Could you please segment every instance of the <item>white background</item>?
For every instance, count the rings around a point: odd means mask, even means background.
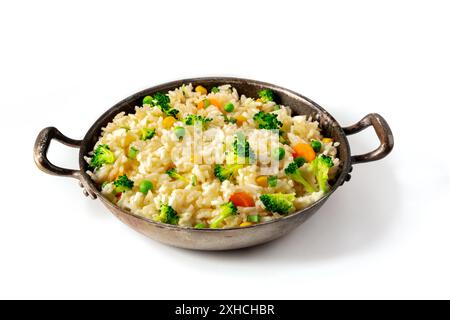
[[[450,74],[449,7],[446,1],[308,1],[226,1],[72,1],[10,1],[0,3],[0,66],[1,142],[0,298],[252,298],[450,298],[450,277],[449,142]],[[393,129],[396,145],[392,154],[382,161],[355,166],[352,181],[341,187],[312,219],[283,239],[252,249],[221,253],[203,253],[167,247],[139,235],[115,219],[100,203],[85,198],[75,180],[49,176],[39,171],[32,161],[32,146],[40,128],[53,125],[72,138],[81,138],[98,116],[118,101],[141,89],[175,79],[211,75],[238,76],[274,83],[304,94],[328,109],[343,126],[355,123],[368,113],[376,111],[385,117]],[[49,158],[61,166],[77,168],[77,151],[54,143]],[[353,154],[371,151],[379,143],[372,129],[350,139]]]

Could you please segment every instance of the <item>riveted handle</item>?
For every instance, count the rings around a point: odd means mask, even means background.
[[[352,164],[356,164],[374,161],[379,160],[385,157],[392,151],[394,144],[394,140],[392,132],[388,124],[384,118],[380,114],[372,113],[367,115],[357,123],[351,126],[343,128],[346,135],[351,135],[359,132],[371,126],[373,127],[380,141],[380,146],[376,149],[370,152],[360,155],[356,155],[351,157]]]
[[[62,168],[55,165],[50,162],[47,157],[47,153],[50,145],[50,142],[54,139],[68,146],[78,148],[80,147],[82,141],[69,138],[62,134],[59,130],[54,127],[47,127],[42,130],[37,137],[35,142],[34,149],[34,160],[39,169],[49,174],[59,176],[65,176],[80,179],[80,171],[71,169]]]

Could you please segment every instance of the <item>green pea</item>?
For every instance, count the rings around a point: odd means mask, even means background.
[[[152,105],[153,101],[153,98],[150,96],[145,96],[143,99],[143,104],[147,104]]]
[[[247,215],[247,220],[248,222],[259,223],[260,221],[260,216],[258,215],[249,215],[248,217]]]
[[[234,104],[230,102],[228,103],[224,106],[224,110],[227,112],[230,112],[234,111]]]
[[[174,128],[175,135],[176,135],[178,139],[182,139],[185,136],[186,132],[184,127],[183,127],[178,126]]]
[[[320,152],[322,146],[321,142],[320,142],[316,140],[312,140],[311,142],[311,146],[316,153]]]
[[[272,153],[273,158],[277,160],[282,160],[285,156],[285,149],[281,147],[274,149]]]
[[[196,224],[194,228],[199,229],[207,228],[206,227],[206,225],[202,223],[198,223],[200,224]]]
[[[211,104],[210,100],[208,99],[206,99],[202,102],[204,102],[204,108],[206,108],[210,106]]]
[[[146,194],[148,193],[148,191],[153,189],[153,184],[148,180],[143,180],[140,185],[139,188],[139,189],[141,193]]]
[[[220,91],[218,87],[212,87],[211,90],[212,93],[218,93]]]
[[[132,160],[136,159],[137,155],[139,152],[139,150],[132,146],[129,150],[128,153],[128,158],[132,159]]]

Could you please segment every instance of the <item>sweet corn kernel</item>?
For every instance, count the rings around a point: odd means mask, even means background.
[[[255,179],[257,184],[262,187],[267,187],[268,185],[268,180],[267,176],[259,176]]]
[[[240,227],[247,227],[252,225],[252,223],[250,222],[244,222],[240,224]]]
[[[171,128],[176,121],[176,119],[174,117],[170,116],[165,118],[164,118],[162,122],[163,127],[166,129],[167,129]]]
[[[196,92],[200,93],[204,95],[208,94],[207,93],[207,89],[204,87],[200,85],[198,86],[196,86],[195,91]]]
[[[333,139],[329,138],[324,138],[323,137],[322,142],[327,143],[332,143],[333,141]]]
[[[242,122],[244,122],[248,119],[246,117],[239,115],[241,116],[237,116],[236,119],[237,124],[240,126],[244,123]]]

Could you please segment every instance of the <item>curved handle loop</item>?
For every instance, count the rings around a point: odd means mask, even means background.
[[[81,140],[76,140],[69,138],[62,134],[59,130],[54,127],[47,127],[42,130],[37,137],[35,142],[34,149],[34,160],[39,169],[49,174],[59,176],[65,176],[80,179],[80,171],[78,170],[68,169],[59,167],[53,164],[48,160],[47,155],[51,140],[55,139],[56,140],[68,146],[72,147],[79,148],[82,142]]]
[[[357,123],[351,126],[343,128],[346,135],[351,135],[359,132],[365,129],[370,126],[373,126],[376,133],[380,141],[380,146],[376,150],[360,155],[356,155],[351,157],[352,164],[355,164],[379,160],[385,157],[392,151],[394,144],[394,140],[392,132],[388,124],[384,118],[380,114],[372,113],[367,115]]]

